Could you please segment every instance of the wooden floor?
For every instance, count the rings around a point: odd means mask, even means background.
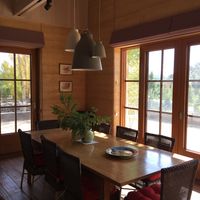
[[[40,177],[32,186],[28,186],[26,176],[24,176],[23,189],[22,191],[20,188],[21,174],[22,170],[23,158],[20,156],[17,157],[0,160],[0,200],[51,200],[55,199],[55,193],[53,189],[46,183],[43,176]]]
[[[20,189],[21,173],[22,170],[23,158],[20,156],[15,157],[3,159],[0,160],[0,200],[54,200],[56,194],[54,190],[46,183],[43,176],[40,177],[32,186],[28,186],[26,176],[25,177],[23,184],[23,190]],[[194,187],[194,189],[191,200],[200,200],[200,183],[197,183]]]

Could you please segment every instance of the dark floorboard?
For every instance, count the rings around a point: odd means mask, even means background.
[[[27,185],[27,178],[28,177],[24,176],[23,186],[23,190],[20,189],[21,174],[22,170],[23,159],[20,155],[20,157],[10,158],[0,160],[0,200],[53,200],[56,194],[54,190],[45,182],[44,177],[45,176],[41,176],[36,180],[32,186]]]

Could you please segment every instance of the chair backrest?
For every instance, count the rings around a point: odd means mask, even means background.
[[[183,163],[179,165],[167,168],[162,169],[161,172],[161,196],[160,200],[172,200],[170,199],[177,200],[189,200],[191,196],[192,189],[198,164],[198,160],[192,160]]]
[[[36,122],[36,126],[37,130],[43,130],[48,129],[59,128],[59,121],[57,120],[41,120],[43,121],[38,121]]]
[[[20,139],[21,147],[25,162],[28,163],[30,164],[28,165],[34,165],[33,150],[32,146],[32,142],[31,135],[25,132],[24,132],[20,129],[18,129],[18,131]]]
[[[102,124],[95,125],[93,128],[94,131],[102,132],[107,134],[111,133],[110,132],[111,127],[110,124],[104,123],[100,123]]]
[[[138,131],[130,128],[119,126],[117,126],[116,136],[121,138],[131,140],[136,142],[137,140],[138,135]]]
[[[52,175],[56,176],[57,174],[58,167],[57,162],[58,157],[57,154],[57,146],[54,142],[50,141],[47,139],[42,135],[40,137],[41,139],[43,150],[44,155],[45,163],[46,172]]]
[[[175,139],[173,138],[161,135],[154,134],[150,133],[145,133],[145,144],[151,146],[164,150],[171,152],[172,152],[175,142]]]
[[[83,199],[82,195],[81,186],[81,165],[80,160],[79,158],[66,153],[59,149],[60,162],[63,175],[64,175],[65,193],[64,195],[65,199],[72,200],[81,200]]]

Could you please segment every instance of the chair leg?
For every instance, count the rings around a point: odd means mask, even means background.
[[[20,187],[22,190],[23,180],[24,176],[24,172],[25,168],[24,170],[24,165],[23,163],[23,167],[21,179]]]

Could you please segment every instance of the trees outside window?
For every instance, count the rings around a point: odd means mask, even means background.
[[[0,101],[1,99],[0,108],[0,122],[1,134],[12,133],[17,132],[17,129],[20,128],[24,130],[31,130],[31,54],[20,54],[14,53],[0,52]]]

